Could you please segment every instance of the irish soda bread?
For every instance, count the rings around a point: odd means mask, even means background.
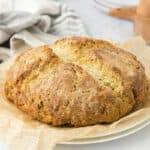
[[[17,105],[17,107],[27,113],[35,119],[56,126],[64,125],[77,126],[75,127],[90,125],[100,123],[110,123],[129,113],[137,104],[143,101],[147,90],[146,78],[143,66],[141,64],[132,54],[114,46],[110,43],[105,41],[87,38],[77,37],[73,37],[71,38],[64,38],[55,42],[55,43],[50,46],[42,46],[30,49],[24,52],[19,56],[16,59],[13,65],[9,68],[5,86],[6,97],[11,101]]]

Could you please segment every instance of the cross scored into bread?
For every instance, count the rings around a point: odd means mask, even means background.
[[[144,100],[147,92],[147,83],[144,69],[140,62],[136,58],[135,56],[105,41],[95,39],[80,37],[71,37],[69,38],[64,38],[55,42],[55,43],[49,46],[41,46],[36,48],[32,48],[24,52],[19,56],[17,58],[13,64],[9,69],[5,85],[5,92],[8,99],[17,105],[17,107],[27,113],[35,119],[56,126],[67,125],[76,127],[96,124],[99,123],[110,123],[115,121],[129,113],[136,105]]]

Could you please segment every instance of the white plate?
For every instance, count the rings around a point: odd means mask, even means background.
[[[93,1],[95,5],[96,6],[97,6],[103,11],[107,13],[112,9],[114,8],[125,7],[129,7],[134,6],[138,4],[138,0],[124,0],[126,1],[118,0],[93,0]]]
[[[137,5],[139,0],[97,0],[100,1],[104,1],[104,2],[113,4],[117,6],[117,5],[120,6],[128,6],[126,7],[130,6],[133,6]]]
[[[96,137],[94,138],[87,138],[74,140],[60,143],[61,144],[70,144],[74,145],[81,144],[87,144],[100,143],[110,141],[124,137],[132,134],[144,128],[149,125],[150,125],[150,118],[141,123],[126,130],[116,133],[109,135]]]

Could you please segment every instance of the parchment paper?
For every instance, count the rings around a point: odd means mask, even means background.
[[[14,58],[12,58],[0,65],[0,141],[4,142],[8,146],[10,150],[52,150],[56,144],[65,141],[82,138],[93,137],[101,136],[119,132],[134,126],[150,118],[150,96],[148,96],[147,103],[143,107],[136,111],[131,113],[127,116],[111,124],[107,125],[97,125],[85,127],[77,128],[61,127],[63,128],[54,127],[44,124],[32,119],[24,113],[17,109],[16,106],[11,103],[5,98],[4,89],[4,85],[6,72],[12,62],[13,62]],[[136,55],[141,62],[142,62],[145,67],[147,77],[150,79],[150,48],[147,47],[144,41],[139,36],[122,43],[117,44],[124,49],[126,49]]]

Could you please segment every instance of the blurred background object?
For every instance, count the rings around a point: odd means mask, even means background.
[[[15,0],[0,0],[0,13],[3,13],[4,12],[13,10],[13,8]]]
[[[111,10],[110,10],[109,14],[114,17],[116,17],[124,19],[128,19],[134,22],[134,27],[135,35],[139,35],[143,37],[147,43],[148,44],[150,44],[150,27],[149,29],[150,25],[150,0],[140,0],[139,4],[136,6],[131,7],[130,5],[130,7],[114,8]]]
[[[92,0],[96,3],[94,4],[98,4],[101,9],[107,12],[109,12],[111,9],[123,7],[130,7],[135,6],[138,2],[138,0]]]

